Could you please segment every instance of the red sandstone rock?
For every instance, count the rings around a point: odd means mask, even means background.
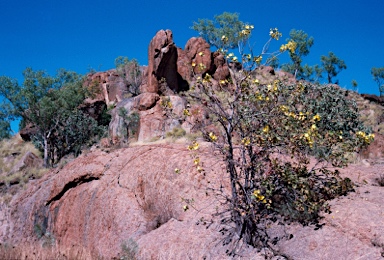
[[[120,101],[124,98],[124,94],[127,93],[127,85],[121,77],[117,73],[115,69],[113,69],[103,72],[98,72],[93,74],[89,74],[84,84],[87,87],[100,93],[92,99],[99,100],[104,100],[107,105],[115,104]]]
[[[10,211],[0,206],[0,220],[5,229],[1,229],[0,242],[15,245],[36,241],[37,226],[44,234],[50,233],[55,239],[55,243],[61,247],[90,251],[93,257],[113,258],[122,256],[121,245],[133,240],[138,244],[139,258],[144,259],[226,259],[225,251],[227,247],[220,242],[223,237],[219,233],[220,223],[216,221],[210,226],[212,213],[223,208],[207,187],[228,187],[226,172],[221,162],[207,145],[201,143],[199,154],[201,163],[205,170],[205,174],[197,172],[191,156],[192,152],[188,151],[185,144],[144,145],[117,150],[109,153],[98,151],[83,155],[60,170],[54,170],[43,178],[28,185],[26,189],[10,203]],[[357,184],[355,193],[330,201],[332,214],[325,214],[323,222],[325,226],[315,231],[313,226],[303,227],[296,225],[285,226],[286,233],[293,234],[293,239],[280,241],[277,246],[282,253],[294,259],[380,259],[384,243],[384,210],[383,206],[384,188],[377,186],[375,178],[384,171],[384,164],[371,167],[354,165],[342,170],[342,174],[348,176]],[[262,255],[251,248],[244,248],[241,253],[244,259],[264,259]],[[192,203],[187,211],[182,210],[188,200]]]
[[[172,31],[168,30],[159,30],[156,34],[151,41],[149,45],[148,52],[148,80],[147,85],[143,92],[158,93],[159,91],[159,85],[158,81],[164,78],[170,88],[174,91],[178,91],[177,64],[177,49],[173,41]]]
[[[230,74],[228,66],[225,59],[224,55],[218,52],[216,52],[213,54],[214,60],[214,62],[213,60],[216,70],[215,68],[215,73],[213,74],[213,78],[218,81],[223,80],[224,80],[230,76]]]
[[[184,52],[185,50],[186,55],[191,62],[192,65],[194,65],[192,69],[195,75],[200,75],[212,70],[212,58],[211,56],[210,45],[202,38],[191,37],[193,38],[189,39],[185,46]]]

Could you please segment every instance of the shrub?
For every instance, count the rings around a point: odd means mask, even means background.
[[[177,139],[182,137],[186,135],[186,131],[182,128],[180,127],[176,127],[172,129],[172,131],[166,133],[166,137],[174,139]]]
[[[212,142],[225,159],[230,182],[230,190],[229,194],[218,188],[219,195],[226,198],[229,215],[222,214],[222,223],[228,224],[231,228],[223,227],[222,232],[227,233],[230,242],[235,235],[248,244],[261,249],[267,247],[273,250],[271,246],[282,237],[269,238],[268,227],[275,222],[284,224],[296,221],[306,225],[318,223],[320,210],[329,211],[326,201],[352,190],[351,180],[341,178],[338,171],[327,169],[330,165],[338,167],[346,165],[345,153],[356,151],[373,141],[373,137],[360,121],[356,104],[346,98],[345,91],[333,86],[314,85],[302,81],[289,86],[278,80],[265,84],[260,84],[254,73],[259,63],[260,57],[242,53],[242,71],[231,71],[231,79],[227,81],[219,81],[219,89],[211,76],[207,74],[202,78],[197,78],[189,93],[191,101],[200,104],[209,118],[206,122],[197,122],[206,139]],[[282,45],[282,50],[294,51],[295,43]],[[276,28],[269,32],[272,40],[280,37]],[[198,143],[194,142],[188,149],[193,150],[199,149]]]

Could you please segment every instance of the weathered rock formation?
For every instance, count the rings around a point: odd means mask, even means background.
[[[115,104],[123,99],[125,94],[127,93],[128,88],[127,84],[116,71],[114,68],[105,72],[97,72],[93,74],[89,74],[84,84],[87,87],[95,90],[98,95],[92,99],[96,100],[104,100],[107,105]]]
[[[156,34],[151,41],[149,45],[148,52],[148,83],[145,89],[142,89],[142,92],[157,93],[159,92],[159,80],[165,79],[170,89],[176,92],[178,91],[177,59],[177,48],[173,42],[173,38],[172,31],[168,30],[159,30]]]
[[[138,244],[138,259],[226,259],[225,251],[229,248],[222,243],[224,237],[220,233],[220,219],[212,217],[212,213],[223,210],[222,206],[209,188],[228,187],[226,172],[221,162],[214,154],[209,146],[202,143],[199,155],[205,172],[199,174],[189,152],[183,144],[144,145],[106,152],[100,150],[83,155],[60,170],[54,170],[41,179],[29,184],[26,190],[11,201],[9,211],[4,204],[0,204],[0,242],[20,247],[25,243],[39,243],[49,236],[57,247],[74,250],[85,250],[91,254],[93,258],[119,258],[123,256],[122,245],[128,245],[130,240]],[[287,234],[293,234],[293,239],[280,241],[276,246],[282,253],[294,259],[381,259],[384,248],[384,210],[383,205],[384,189],[378,186],[375,180],[384,170],[384,165],[369,167],[353,165],[341,171],[357,184],[355,193],[330,201],[332,214],[325,214],[322,222],[326,225],[316,231],[314,226],[289,225],[285,227]],[[266,259],[252,248],[244,247],[241,252],[242,259]],[[189,210],[183,209],[188,204]]]
[[[180,127],[182,123],[179,119],[182,118],[184,107],[185,109],[185,100],[179,96],[175,95],[169,96],[160,96],[154,93],[143,93],[138,96],[123,100],[123,101],[117,104],[116,108],[111,111],[112,119],[109,128],[109,133],[112,138],[113,143],[128,139],[129,127],[130,123],[129,118],[133,113],[137,113],[139,117],[139,121],[137,137],[138,141],[147,141],[153,138],[164,138],[167,132],[171,131],[175,127]],[[165,100],[170,101],[171,107],[168,112],[173,114],[171,117],[167,116],[165,109],[161,104]],[[127,116],[123,116],[124,113]]]

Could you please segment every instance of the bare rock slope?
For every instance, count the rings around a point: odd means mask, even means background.
[[[199,152],[204,172],[198,172],[192,158],[192,152],[187,150],[185,144],[152,144],[121,149],[108,152],[99,150],[83,155],[60,170],[54,170],[41,179],[30,183],[26,190],[10,202],[10,211],[1,208],[2,223],[1,242],[16,245],[40,242],[42,236],[50,235],[57,247],[88,251],[94,258],[101,257],[109,259],[123,255],[122,244],[137,243],[139,259],[227,259],[226,248],[222,243],[223,236],[218,231],[221,227],[217,219],[211,224],[212,214],[222,207],[207,187],[219,187],[228,183],[224,165],[208,145]],[[305,227],[293,225],[287,227],[286,231],[294,234],[291,240],[279,242],[278,246],[282,253],[294,259],[382,259],[384,248],[384,188],[377,185],[376,178],[384,172],[384,165],[377,164],[369,166],[354,165],[344,169],[342,173],[348,176],[357,184],[355,193],[331,201],[332,214],[326,214],[321,229],[315,231],[313,226]],[[241,259],[264,259],[262,254],[251,248],[243,248]],[[189,209],[185,210],[187,204]]]

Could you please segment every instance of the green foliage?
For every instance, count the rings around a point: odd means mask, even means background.
[[[100,129],[94,119],[88,117],[79,110],[79,105],[83,102],[85,98],[91,95],[87,89],[83,88],[83,80],[81,75],[70,71],[60,70],[54,78],[41,71],[34,71],[29,67],[23,72],[24,78],[24,84],[21,86],[15,81],[5,77],[0,77],[1,85],[0,94],[6,98],[1,107],[6,107],[6,112],[9,119],[21,118],[22,125],[31,125],[35,127],[36,131],[32,138],[36,146],[44,152],[44,162],[45,166],[53,165],[65,155],[69,153],[79,154],[80,146],[84,144],[88,140],[99,133]]]
[[[327,75],[327,77],[328,83],[332,83],[332,78],[336,77],[341,71],[342,70],[347,68],[347,67],[344,61],[338,58],[333,52],[329,52],[328,56],[321,56],[321,62],[324,69],[324,71]],[[334,83],[338,84],[338,80]]]
[[[308,55],[310,51],[309,51],[312,46],[314,43],[314,39],[313,37],[309,37],[308,34],[301,30],[297,30],[293,29],[290,32],[290,38],[286,40],[288,41],[286,42],[293,41],[297,44],[297,46],[294,52],[290,52],[289,55],[290,55],[291,63],[285,64],[282,65],[282,69],[290,73],[294,74],[295,77],[299,78],[303,78],[305,77],[302,65],[302,59],[303,57]]]
[[[221,15],[217,15],[213,18],[216,20],[198,19],[198,22],[194,22],[191,28],[199,33],[200,36],[206,40],[209,44],[218,48],[227,49],[233,49],[237,47],[239,42],[243,40],[243,36],[239,33],[243,30],[244,24],[243,22],[239,20],[239,13],[231,13],[225,12]],[[223,35],[227,37],[225,41],[222,40]]]
[[[5,114],[0,111],[0,140],[2,140],[10,137],[11,129],[9,121],[6,121],[5,118],[6,118]]]
[[[123,132],[124,137],[129,138],[130,136],[134,136],[138,133],[140,120],[140,116],[138,112],[134,111],[129,113],[128,112],[124,107],[120,107],[118,110],[118,115],[123,118],[124,122],[124,126],[126,130],[124,131]]]
[[[166,133],[166,137],[174,139],[177,139],[182,137],[186,135],[186,131],[182,128],[180,127],[176,127],[172,129],[172,131]]]
[[[129,94],[135,96],[140,94],[140,88],[139,88],[142,82],[143,73],[137,60],[135,59],[130,60],[126,57],[125,57],[120,56],[115,59],[115,64],[116,70],[119,75],[124,81],[127,85]]]
[[[371,73],[374,79],[378,85],[380,93],[380,96],[384,96],[384,67],[379,68],[375,68],[375,67],[371,69]]]
[[[349,179],[340,178],[338,170],[330,171],[329,167],[341,167],[347,164],[346,154],[357,151],[372,142],[374,137],[360,122],[356,102],[348,99],[346,91],[339,88],[305,83],[286,85],[277,80],[264,85],[257,81],[254,68],[242,70],[232,76],[233,85],[217,87],[209,75],[202,79],[198,78],[189,93],[192,101],[201,105],[208,119],[196,122],[203,134],[224,156],[231,185],[230,194],[226,194],[222,189],[218,189],[220,196],[224,196],[228,203],[229,217],[223,219],[223,223],[233,225],[233,229],[222,228],[231,235],[235,233],[247,243],[259,248],[270,246],[271,241],[268,235],[268,227],[272,222],[287,223],[297,221],[303,224],[319,223],[320,211],[329,209],[326,201],[352,190],[352,184]],[[194,142],[188,149],[193,150],[199,149],[198,143]],[[308,53],[302,49],[299,56]]]
[[[318,65],[310,66],[307,64],[305,64],[302,68],[301,76],[300,76],[301,78],[310,82],[318,82],[321,77],[322,77],[323,69]]]
[[[356,92],[357,90],[358,84],[356,80],[352,80],[351,82],[352,88],[352,90]]]

